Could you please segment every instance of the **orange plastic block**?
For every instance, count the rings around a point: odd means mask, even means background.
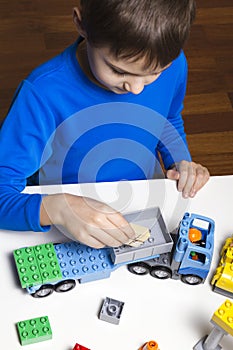
[[[139,350],[159,350],[158,345],[155,341],[151,340],[153,341],[150,341],[146,343],[141,347],[140,348]]]
[[[202,239],[202,235],[201,231],[196,228],[190,228],[189,231],[189,239],[192,243],[195,242],[200,241]]]

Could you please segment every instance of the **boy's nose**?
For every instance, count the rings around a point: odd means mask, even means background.
[[[143,91],[144,87],[144,84],[142,80],[138,79],[136,81],[136,79],[134,80],[129,82],[129,81],[124,83],[124,88],[125,90],[134,94],[139,94]]]

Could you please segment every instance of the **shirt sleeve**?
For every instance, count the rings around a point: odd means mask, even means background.
[[[41,97],[36,91],[35,87],[29,81],[23,81],[16,92],[7,117],[0,131],[0,229],[19,230],[47,231],[50,227],[42,227],[40,224],[40,207],[42,198],[42,194],[27,194],[21,193],[24,189],[28,178],[40,168],[41,157],[46,143],[55,127],[55,123],[53,115]]]
[[[158,144],[158,150],[160,153],[166,170],[172,165],[177,162],[184,160],[191,161],[191,156],[188,147],[184,127],[183,121],[181,113],[183,109],[183,102],[185,95],[186,91],[187,79],[187,63],[183,52],[179,63],[181,67],[175,67],[180,69],[181,73],[179,79],[179,83],[175,94],[171,104],[167,120],[160,140]]]

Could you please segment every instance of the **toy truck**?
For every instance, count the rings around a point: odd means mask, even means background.
[[[213,286],[213,291],[228,297],[233,298],[233,236],[226,239],[221,251],[219,264],[211,281],[211,283]]]
[[[132,213],[124,216],[129,222],[149,228],[150,236],[140,247],[123,246],[116,248],[109,248],[95,249],[73,241],[56,244],[50,243],[14,250],[14,257],[22,288],[26,288],[29,294],[38,298],[50,295],[53,291],[60,292],[65,292],[74,288],[77,282],[83,283],[110,277],[111,272],[124,265],[128,265],[129,271],[135,274],[144,275],[149,272],[154,277],[163,279],[171,277],[176,279],[180,278],[184,282],[193,285],[203,283],[209,271],[213,252],[214,232],[214,221],[206,217],[194,214],[185,213],[176,232],[170,235],[167,230],[160,209],[156,207]]]

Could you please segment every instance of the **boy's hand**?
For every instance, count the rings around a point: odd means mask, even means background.
[[[61,225],[77,240],[91,247],[100,248],[107,246],[117,247],[126,243],[130,240],[135,239],[135,232],[121,214],[102,202],[97,201],[89,198],[77,196],[69,194],[56,194],[43,197],[40,214],[40,221],[42,226],[53,224]]]
[[[182,192],[183,197],[186,198],[190,197],[194,197],[197,192],[205,185],[208,180],[210,175],[208,169],[199,164],[193,162],[183,161],[175,164],[172,168],[167,171],[166,175],[168,179],[178,180],[178,191]]]

